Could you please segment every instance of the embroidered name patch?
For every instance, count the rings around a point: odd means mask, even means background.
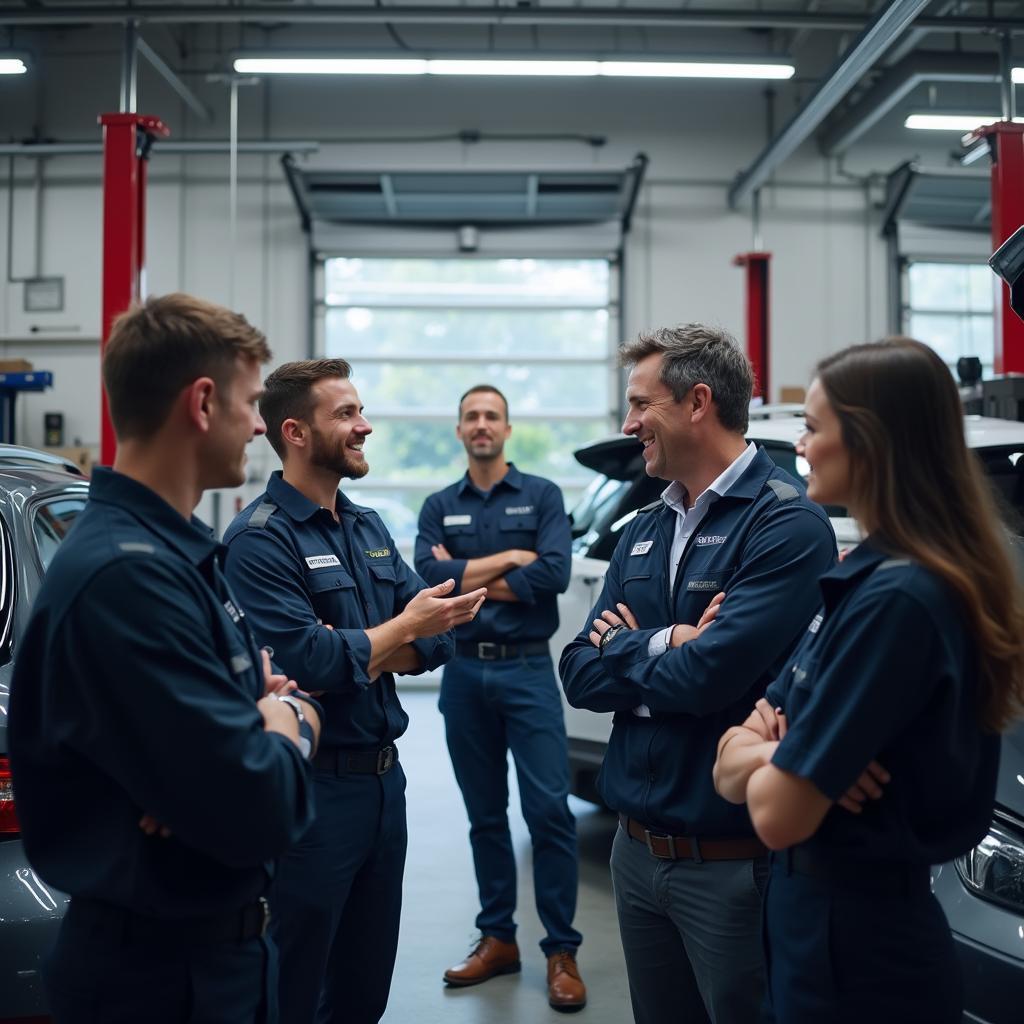
[[[700,579],[697,579],[688,581],[686,591],[718,591],[720,587],[718,580]]]
[[[698,535],[695,539],[696,546],[702,546],[721,545],[726,541],[727,537],[722,535]]]
[[[816,634],[821,626],[823,619],[823,615],[819,613],[812,620],[808,628],[808,632],[812,634]]]
[[[324,554],[326,555],[309,556],[305,558],[305,562],[310,569],[320,568],[334,566],[340,566],[340,562],[337,556]]]
[[[630,553],[632,555],[645,555],[652,549],[654,541],[645,541],[643,542],[639,542],[634,545]]]
[[[234,603],[229,599],[224,602],[223,605],[228,614],[232,620],[236,624],[240,622],[240,615]]]
[[[532,514],[534,511],[534,506],[530,505],[525,505],[527,506],[509,507],[505,509],[505,515],[521,515]]]
[[[447,526],[470,525],[472,521],[472,516],[468,514],[454,514],[452,515],[445,515],[443,519],[443,525]]]
[[[391,554],[390,548],[381,548],[383,549],[366,550],[365,554],[370,558],[389,558]]]

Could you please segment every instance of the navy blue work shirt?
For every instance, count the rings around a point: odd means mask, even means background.
[[[943,863],[973,847],[988,830],[994,800],[1000,747],[999,737],[981,729],[978,711],[979,676],[977,647],[971,636],[963,604],[952,588],[929,570],[906,559],[890,556],[869,539],[821,578],[820,593],[824,603],[780,676],[768,689],[768,699],[787,715],[788,731],[772,759],[776,766],[811,781],[825,796],[837,801],[875,759],[892,774],[880,800],[868,800],[859,816],[834,805],[808,845],[834,856],[927,864]]]
[[[19,649],[12,684],[8,730],[19,819],[28,860],[45,880],[74,897],[88,897],[155,917],[182,918],[235,910],[263,894],[272,873],[267,861],[284,853],[312,822],[312,770],[295,745],[283,735],[265,731],[256,703],[264,691],[262,661],[219,567],[224,550],[198,520],[188,521],[141,482],[101,467],[92,476],[89,501],[51,563]],[[169,838],[145,835],[137,823],[148,813],[172,831]]]
[[[547,640],[558,628],[557,595],[568,589],[571,567],[571,538],[569,522],[560,488],[549,480],[521,472],[509,462],[507,474],[486,493],[474,486],[468,473],[456,483],[428,497],[421,510],[415,548],[416,570],[433,586],[453,577],[460,593],[467,560],[513,549],[535,551],[539,557],[531,564],[511,570],[503,576],[519,601],[486,601],[473,621],[456,628],[458,640],[515,643]],[[431,552],[432,545],[443,544],[453,557],[439,562]]]
[[[369,677],[370,643],[365,630],[394,618],[425,585],[400,556],[392,538],[375,510],[358,506],[338,491],[336,509],[340,522],[286,482],[279,470],[271,475],[266,491],[235,518],[224,534],[228,551],[226,571],[260,643],[271,646],[275,663],[306,690],[321,691],[326,718],[320,737],[320,748],[376,749],[403,735],[409,720],[398,699],[392,673],[382,673],[374,683]],[[413,642],[421,660],[420,672],[438,667],[453,656],[453,639],[450,632]]]
[[[728,804],[713,790],[712,771],[719,739],[729,726],[741,723],[779,671],[818,604],[817,579],[835,562],[836,539],[824,511],[808,499],[801,483],[775,465],[762,448],[731,488],[712,503],[687,543],[674,581],[669,566],[677,513],[660,499],[643,509],[625,528],[611,559],[600,597],[580,632],[561,654],[560,672],[567,700],[574,707],[616,714],[598,784],[603,799],[612,808],[664,833],[704,838],[754,835],[745,807]],[[674,623],[695,625],[716,593],[727,594],[715,621],[700,637],[652,658],[648,652],[650,638]],[[592,620],[621,601],[631,609],[640,628],[619,632],[601,653],[589,640]],[[640,717],[632,710],[643,703],[652,716]]]

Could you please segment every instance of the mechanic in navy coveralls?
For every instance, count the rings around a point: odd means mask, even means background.
[[[835,538],[823,509],[808,500],[801,483],[744,440],[753,378],[749,362],[726,332],[697,323],[644,335],[621,350],[621,363],[631,368],[626,395],[629,409],[622,431],[639,439],[648,476],[673,481],[657,501],[639,511],[620,537],[591,619],[562,655],[560,668],[567,699],[573,706],[615,715],[598,785],[605,802],[621,816],[610,861],[634,1015],[637,1024],[662,1024],[669,1019],[720,1024],[753,1024],[759,1014],[765,980],[758,927],[767,856],[743,808],[731,806],[714,792],[711,775],[718,739],[726,727],[740,723],[782,666],[814,610],[816,580],[835,560]]]
[[[103,359],[103,375],[118,446],[114,467],[94,470],[88,504],[52,561],[30,618],[14,670],[8,730],[18,811],[27,858],[42,878],[72,896],[44,976],[51,1009],[57,1023],[164,1024],[263,1024],[275,1020],[273,951],[264,935],[272,861],[296,841],[313,818],[311,768],[300,750],[314,747],[320,717],[285,677],[272,675],[220,570],[223,549],[191,514],[206,488],[238,486],[245,481],[245,444],[265,428],[256,410],[261,364],[271,357],[264,337],[241,316],[188,295],[168,295],[127,312],[115,322]]]
[[[404,562],[378,513],[355,504],[338,490],[341,479],[361,479],[369,469],[362,447],[371,431],[345,360],[329,359],[285,363],[266,379],[260,405],[268,437],[285,468],[271,475],[266,492],[238,515],[226,532],[228,578],[240,596],[258,639],[274,649],[274,661],[321,696],[327,719],[315,763],[316,821],[281,863],[275,886],[273,932],[281,953],[280,1005],[284,1024],[373,1024],[386,1009],[397,946],[406,845],[405,778],[395,744],[409,722],[395,691],[395,672],[416,674],[439,666],[452,655],[451,627],[472,620],[484,597],[484,589],[453,598],[451,578],[430,589]]]
[[[811,467],[809,495],[817,501],[849,507],[868,538],[820,581],[820,605],[792,659],[743,724],[724,733],[715,770],[716,785],[728,800],[747,803],[755,829],[774,854],[766,899],[765,935],[771,1020],[783,1024],[959,1024],[962,1011],[961,977],[948,924],[930,889],[930,869],[970,850],[985,836],[992,819],[1001,731],[1021,708],[1024,695],[1024,610],[1009,548],[982,470],[965,444],[960,396],[948,369],[933,349],[907,338],[848,349],[822,362],[807,396],[803,452]]]
[[[466,959],[443,974],[448,985],[466,987],[521,968],[515,937],[516,865],[508,826],[508,750],[515,760],[523,813],[531,834],[537,911],[547,933],[540,945],[548,961],[549,1005],[564,1012],[582,1009],[587,995],[575,961],[581,937],[573,926],[578,880],[575,822],[568,805],[569,777],[564,716],[547,642],[558,626],[557,595],[567,588],[570,576],[570,529],[560,489],[549,480],[522,473],[504,459],[504,446],[511,432],[506,397],[492,385],[478,385],[461,396],[456,432],[468,454],[469,469],[461,480],[426,499],[421,512],[416,547],[416,568],[429,583],[454,576],[462,592],[486,584],[488,597],[476,621],[458,628],[456,658],[445,668],[440,699],[452,765],[466,805],[481,908],[476,923],[482,936]]]

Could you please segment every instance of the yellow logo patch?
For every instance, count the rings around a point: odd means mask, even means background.
[[[368,550],[364,553],[370,558],[385,558],[390,557],[391,553],[390,548],[384,548],[382,549]]]

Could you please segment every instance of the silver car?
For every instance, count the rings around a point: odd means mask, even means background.
[[[48,1020],[40,967],[55,938],[68,899],[42,882],[27,863],[20,838],[7,753],[6,718],[11,675],[28,614],[49,562],[87,500],[88,483],[74,464],[62,458],[14,446],[0,445],[0,1022],[15,1019],[21,1021]]]

